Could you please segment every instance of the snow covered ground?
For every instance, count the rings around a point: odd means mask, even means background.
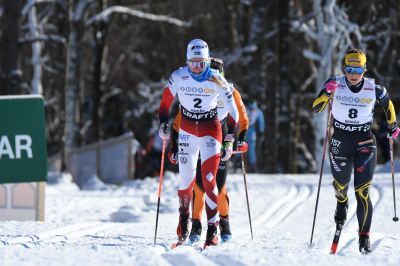
[[[0,222],[0,265],[231,265],[377,265],[400,265],[400,223],[393,223],[393,205],[391,175],[387,173],[376,173],[371,195],[375,207],[371,235],[373,251],[370,255],[361,255],[358,251],[357,224],[355,213],[355,201],[353,187],[349,192],[351,204],[349,210],[348,221],[342,233],[337,255],[330,255],[329,251],[335,227],[333,217],[335,206],[335,201],[330,174],[324,174],[314,236],[313,247],[309,249],[309,244],[318,183],[318,175],[265,175],[247,174],[254,238],[251,240],[242,174],[230,174],[228,178],[228,186],[230,198],[232,241],[216,247],[211,247],[200,253],[190,247],[179,247],[174,250],[166,250],[164,246],[176,240],[175,232],[178,219],[178,206],[177,191],[178,177],[171,173],[167,173],[163,183],[157,241],[157,245],[153,245],[156,212],[158,179],[150,179],[128,182],[118,187],[99,183],[95,178],[86,186],[87,190],[81,191],[65,175],[59,179],[52,177],[46,192],[46,222]],[[400,179],[397,183],[397,190],[400,195]]]

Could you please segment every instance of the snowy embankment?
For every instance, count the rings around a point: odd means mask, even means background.
[[[180,247],[174,250],[166,250],[163,245],[171,243],[177,238],[175,232],[178,219],[178,204],[177,193],[178,177],[168,172],[164,179],[161,201],[157,245],[153,245],[157,198],[158,179],[150,179],[128,182],[119,187],[99,183],[93,178],[84,191],[80,191],[65,175],[59,179],[52,178],[46,192],[46,222],[0,222],[0,249],[1,265],[231,265],[400,265],[400,223],[393,223],[393,204],[391,175],[387,173],[376,174],[370,196],[375,205],[371,236],[373,252],[368,255],[361,255],[358,251],[356,208],[353,187],[349,190],[350,202],[348,220],[342,233],[337,255],[330,255],[329,251],[335,227],[333,219],[335,201],[330,175],[324,174],[314,236],[313,247],[309,249],[309,244],[319,175],[247,175],[254,239],[251,240],[242,174],[230,174],[228,178],[228,187],[230,198],[232,241],[216,247],[211,247],[200,253],[189,247]],[[396,188],[400,195],[400,179]],[[207,226],[203,217],[203,229]],[[204,229],[202,237],[206,237]]]

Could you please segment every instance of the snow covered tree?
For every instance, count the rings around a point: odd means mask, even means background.
[[[299,31],[303,33],[309,44],[309,48],[305,47],[303,50],[303,55],[312,61],[314,65],[310,78],[315,80],[315,95],[320,91],[325,81],[331,76],[339,73],[344,55],[349,48],[353,46],[363,49],[365,46],[362,42],[362,35],[358,24],[351,22],[345,9],[337,4],[336,0],[312,0],[312,11],[308,14],[301,14],[301,18],[307,18],[306,20],[300,19],[293,22],[292,26],[294,31]],[[315,159],[319,166],[322,155],[323,143],[325,136],[325,130],[327,122],[327,117],[325,112],[314,116],[315,154]]]
[[[260,171],[277,172],[304,172],[315,171],[320,160],[326,120],[326,114],[311,115],[311,101],[329,76],[339,73],[344,52],[352,46],[366,50],[368,59],[368,75],[387,87],[397,110],[400,102],[397,98],[400,94],[395,88],[400,86],[399,70],[398,33],[400,7],[395,0],[380,1],[332,0],[285,1],[273,0],[222,0],[186,1],[154,0],[150,1],[90,0],[61,1],[57,0],[21,0],[15,1],[0,1],[0,46],[1,94],[42,93],[46,100],[46,114],[49,155],[59,154],[66,140],[70,148],[121,135],[127,130],[131,130],[143,145],[147,142],[149,133],[157,127],[156,112],[165,81],[173,70],[185,64],[186,43],[193,38],[203,38],[209,43],[211,55],[224,59],[226,77],[237,85],[246,103],[256,99],[266,118],[265,141],[258,151]]]
[[[0,44],[0,90],[1,94],[19,94],[23,93],[23,89],[21,87],[21,79],[22,73],[19,67],[18,56],[19,56],[18,41],[19,32],[20,4],[20,0],[10,1],[4,0],[0,2],[0,29],[1,33]]]

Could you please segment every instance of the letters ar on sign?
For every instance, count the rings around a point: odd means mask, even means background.
[[[0,183],[38,182],[42,181],[46,181],[47,173],[47,158],[45,132],[44,99],[40,96],[25,95],[21,96],[0,96],[0,121],[1,125],[0,130]]]
[[[33,158],[32,147],[31,148],[32,142],[32,138],[28,135],[16,135],[15,137],[15,141],[12,146],[8,137],[9,136],[1,136],[0,139],[0,159],[4,156],[8,156],[8,158],[13,159],[21,159],[22,157],[22,152],[25,152],[27,158]],[[12,147],[16,147],[14,152]]]

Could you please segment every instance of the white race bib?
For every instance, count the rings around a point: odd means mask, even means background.
[[[373,112],[376,101],[375,83],[374,79],[364,78],[364,82],[363,87],[358,93],[353,93],[349,88],[346,83],[345,76],[341,76],[338,80],[339,82],[338,87],[335,92],[334,95],[332,107],[332,114],[335,119],[336,120],[343,124],[351,126],[360,126],[366,124],[371,123],[373,119]]]

